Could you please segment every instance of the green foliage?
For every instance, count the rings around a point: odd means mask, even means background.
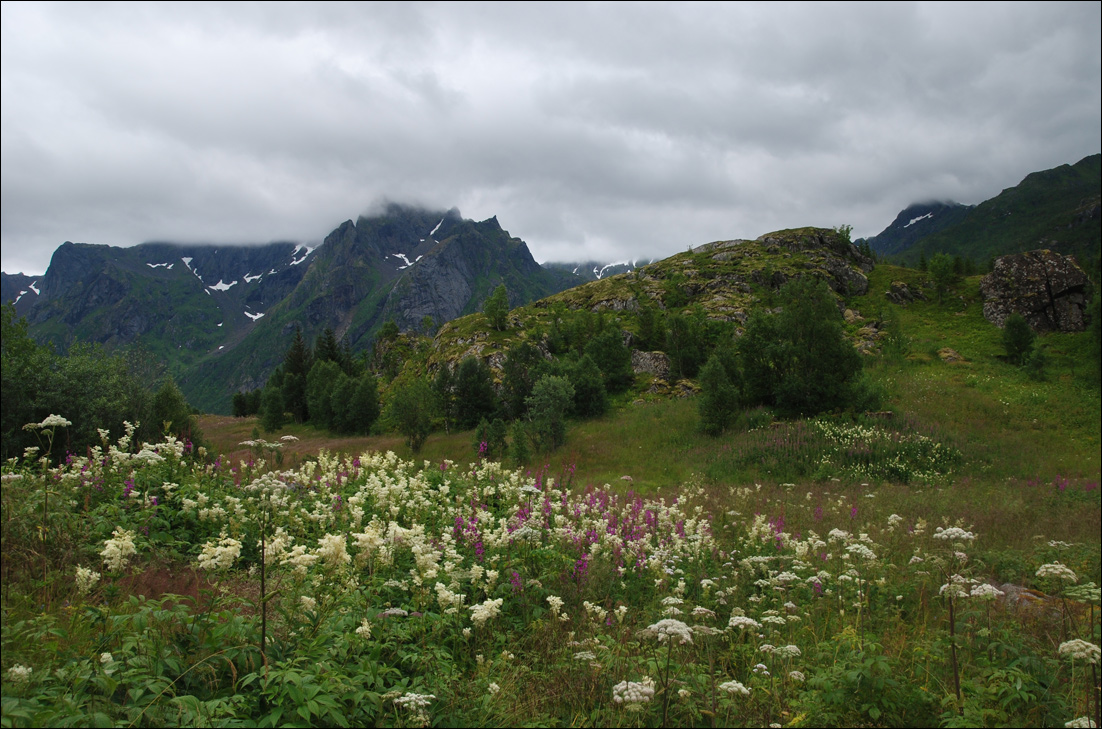
[[[272,433],[281,429],[285,422],[285,415],[283,397],[281,388],[270,385],[264,389],[262,400],[261,419],[261,426],[266,433]]]
[[[834,232],[845,242],[848,243],[852,242],[852,225],[844,224],[834,228]]]
[[[937,253],[928,261],[928,271],[933,282],[938,296],[938,302],[941,303],[944,295],[956,277],[953,258],[947,254],[943,253]]]
[[[292,343],[285,355],[282,367],[283,373],[282,390],[283,406],[286,411],[290,412],[295,422],[300,423],[305,422],[309,416],[306,391],[308,374],[313,364],[313,356],[303,337],[301,328],[296,328]]]
[[[538,380],[534,386],[532,394],[526,401],[532,425],[532,436],[538,448],[545,451],[554,450],[565,442],[566,418],[574,404],[574,387],[566,378],[550,375],[546,375]]]
[[[701,369],[699,380],[701,391],[698,400],[701,428],[707,434],[717,436],[730,426],[738,414],[739,402],[739,393],[737,388],[731,381],[719,355],[713,354]]]
[[[1035,335],[1027,321],[1021,314],[1014,312],[1005,319],[1002,337],[1002,341],[1006,354],[1007,359],[1013,364],[1021,366],[1028,362],[1033,352]]]
[[[507,428],[504,422],[499,418],[494,418],[492,422],[483,418],[475,430],[474,451],[482,458],[499,461],[503,460],[507,450]]]
[[[524,421],[518,419],[512,425],[510,429],[510,436],[511,442],[508,450],[513,464],[519,468],[527,465],[531,457],[531,451],[529,443],[530,438],[527,427]]]
[[[667,332],[665,351],[670,359],[670,376],[676,378],[693,378],[704,361],[706,350],[706,336],[703,318],[699,312],[693,315],[686,315],[672,312],[667,318]]]
[[[624,343],[622,334],[618,328],[609,327],[592,339],[584,348],[585,354],[591,357],[603,376],[606,388],[609,393],[618,393],[626,391],[634,382],[634,374],[631,361],[631,352]]]
[[[744,377],[745,396],[748,403],[772,406],[789,415],[810,414],[865,405],[866,398],[861,381],[862,362],[859,355],[844,334],[842,319],[832,294],[825,283],[806,279],[794,279],[779,291],[784,304],[780,314],[754,313],[748,322],[745,334],[738,342],[739,359]]]
[[[457,402],[455,394],[454,375],[447,363],[443,363],[439,368],[432,384],[432,388],[436,410],[443,420],[445,431],[450,432],[455,423],[458,415]]]
[[[116,436],[123,434],[124,421],[142,425],[137,437],[154,440],[163,424],[154,420],[150,389],[160,377],[160,371],[138,351],[126,350],[108,353],[99,345],[77,344],[63,357],[37,344],[29,337],[26,322],[16,317],[13,306],[4,305],[2,312],[2,412],[2,451],[5,458],[21,454],[26,447],[41,445],[34,433],[23,430],[24,424],[43,421],[50,414],[62,415],[73,424],[56,435],[56,447],[79,453],[101,442],[97,427],[103,427]],[[175,428],[186,429],[190,421],[174,411]],[[181,410],[191,415],[185,403]]]
[[[152,422],[158,427],[184,441],[189,441],[193,443],[202,443],[203,439],[196,418],[181,392],[172,378],[168,378],[153,396],[152,405]]]
[[[321,428],[332,428],[334,424],[334,405],[341,401],[334,402],[333,393],[338,380],[342,374],[338,360],[315,358],[315,362],[308,373],[306,391],[307,409],[312,423]]]
[[[399,433],[406,438],[406,442],[413,453],[419,453],[431,430],[434,399],[431,387],[425,379],[413,378],[398,383],[393,387],[385,411],[387,419]]]
[[[567,376],[573,388],[573,412],[583,418],[599,417],[608,411],[608,398],[601,371],[590,355],[588,353],[567,369]]]
[[[636,347],[642,351],[651,351],[659,349],[665,345],[667,335],[663,316],[658,308],[648,303],[642,303],[639,308],[637,319],[638,331]]]
[[[502,394],[505,414],[512,419],[521,418],[525,412],[525,401],[530,395],[539,372],[545,363],[538,349],[524,339],[509,348],[503,364]]]
[[[455,376],[454,387],[456,402],[456,422],[458,427],[465,430],[475,427],[481,419],[493,417],[497,411],[497,399],[494,392],[492,374],[487,364],[476,357],[466,357],[460,364]]]
[[[508,295],[505,285],[501,284],[494,291],[484,304],[483,311],[492,328],[498,331],[503,331],[507,329],[508,305]]]

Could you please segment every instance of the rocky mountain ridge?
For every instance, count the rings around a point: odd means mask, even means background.
[[[33,335],[65,349],[80,340],[112,346],[139,344],[166,362],[192,404],[209,411],[226,411],[233,391],[259,387],[282,358],[290,334],[299,327],[310,342],[327,327],[346,339],[353,350],[365,349],[384,322],[392,320],[403,330],[421,330],[478,310],[495,286],[505,283],[513,307],[580,283],[579,278],[541,269],[522,240],[510,236],[494,218],[479,222],[463,219],[458,210],[436,211],[391,204],[380,214],[342,223],[316,248],[286,242],[255,246],[209,246],[150,243],[128,248],[67,242],[58,248],[44,277],[32,281],[5,275],[5,288],[15,299],[34,282],[41,295],[20,299],[21,314],[27,315]]]

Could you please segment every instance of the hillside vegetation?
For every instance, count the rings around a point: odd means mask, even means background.
[[[172,437],[150,444],[111,434],[88,452],[50,461],[72,423],[46,417],[28,431],[42,449],[3,465],[3,725],[185,725],[1048,726],[1097,724],[1102,567],[1098,342],[1091,332],[1040,336],[1038,365],[1021,367],[1007,360],[1002,331],[982,318],[978,276],[958,279],[936,297],[926,273],[867,262],[835,231],[806,229],[707,246],[513,310],[499,331],[481,313],[455,320],[434,336],[396,334],[373,354],[384,413],[373,435],[334,438],[305,421],[265,434],[257,417],[199,419],[208,443],[199,449]],[[762,405],[744,407],[718,436],[704,434],[698,373],[761,314],[784,304],[785,282],[806,275],[829,283],[838,333],[860,348],[862,383],[880,401],[877,410],[842,406],[799,418]],[[489,445],[464,412],[433,412],[435,429],[419,444],[392,432],[396,394],[463,369],[505,387],[510,351],[527,342],[552,380],[576,383],[602,337],[669,358],[666,377],[644,372],[606,390],[606,410],[567,417],[561,445],[533,450],[516,470],[479,455]],[[898,280],[927,297],[896,307],[884,293]],[[497,412],[536,427],[534,414]],[[506,462],[515,455],[516,429],[507,435]]]

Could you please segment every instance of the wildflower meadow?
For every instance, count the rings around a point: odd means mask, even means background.
[[[1039,534],[1011,559],[967,513],[954,516],[951,492],[923,482],[923,468],[908,470],[908,493],[926,491],[941,510],[918,508],[870,476],[886,477],[899,467],[850,452],[855,434],[821,427],[812,435],[838,444],[855,480],[718,486],[695,478],[668,493],[588,483],[570,468],[509,470],[494,462],[406,461],[392,453],[326,454],[284,467],[281,442],[248,441],[251,456],[231,463],[174,438],[137,444],[132,435],[51,461],[54,434],[68,422],[59,418],[35,424],[43,445],[3,465],[2,726],[939,726],[1098,726],[1100,626],[1098,546]],[[1097,513],[1097,484],[1046,490],[1046,507],[1068,516]],[[952,459],[916,434],[885,448],[885,460],[914,449],[931,463]],[[993,579],[996,574],[1019,575],[1013,584]]]

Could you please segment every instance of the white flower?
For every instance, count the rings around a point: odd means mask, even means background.
[[[864,544],[854,543],[845,548],[847,553],[853,554],[867,561],[872,561],[877,559],[876,554]]]
[[[306,574],[307,570],[318,560],[318,555],[309,553],[308,554],[306,545],[294,545],[288,554],[280,562],[281,565],[291,565],[296,573],[302,575]]]
[[[22,427],[26,430],[43,429],[48,428],[67,427],[73,424],[63,417],[52,413],[39,423],[28,423]]]
[[[574,654],[573,659],[577,661],[592,661],[596,660],[596,655],[591,651],[582,651]]]
[[[1073,583],[1077,582],[1077,576],[1072,570],[1061,563],[1057,562],[1042,565],[1035,574],[1039,578],[1051,578]]]
[[[991,601],[1006,594],[992,585],[985,583],[972,586],[971,593],[971,597],[985,601]]]
[[[1091,643],[1078,639],[1072,639],[1061,644],[1058,649],[1061,656],[1065,656],[1074,660],[1083,660],[1090,664],[1097,664],[1102,654],[1102,649]]]
[[[317,556],[333,566],[339,566],[347,563],[351,561],[351,556],[347,553],[345,536],[341,534],[327,534],[319,540],[319,545],[316,551]]]
[[[300,596],[300,602],[303,608],[307,611],[311,611],[315,610],[316,606],[316,600],[311,597],[303,595],[304,596]]]
[[[958,542],[970,542],[975,539],[975,535],[971,532],[965,530],[959,527],[952,527],[945,529],[939,526],[935,531],[934,538],[941,540]]]
[[[563,598],[553,595],[549,595],[546,599],[550,606],[551,614],[554,616],[558,616],[563,607],[564,603]]]
[[[101,555],[109,571],[116,572],[123,570],[126,566],[130,557],[136,554],[136,548],[134,544],[134,533],[118,526],[113,532],[113,538],[106,540]]]
[[[369,639],[371,636],[371,631],[372,627],[367,618],[364,618],[360,626],[355,630],[356,634],[365,639]]]
[[[86,594],[92,590],[95,584],[101,577],[100,573],[94,571],[88,568],[77,566],[76,571],[75,580],[78,591],[82,595]]]
[[[660,643],[664,643],[671,637],[677,638],[681,644],[692,643],[692,632],[688,625],[676,619],[663,619],[649,626],[640,633],[646,637],[656,637]]]
[[[652,682],[645,678],[643,682],[637,682],[621,681],[613,687],[612,694],[614,703],[623,704],[630,709],[638,709],[643,704],[650,702],[654,695],[654,687]]]
[[[728,624],[728,627],[733,628],[738,628],[743,630],[750,629],[759,629],[763,626],[759,622],[749,617],[736,615],[731,617]]]
[[[497,683],[493,682],[488,685],[488,691],[490,695],[495,695],[500,692],[500,687]]]
[[[490,599],[480,604],[470,606],[468,609],[472,611],[472,621],[476,626],[481,627],[489,620],[499,615],[501,607],[503,603],[503,597],[496,599]]]
[[[776,649],[775,654],[781,658],[791,658],[800,656],[802,651],[795,645],[791,645],[782,646]]]
[[[17,664],[8,669],[8,679],[15,683],[27,682],[30,678],[33,671],[33,668],[19,664]]]
[[[789,671],[789,677],[793,680],[797,682],[801,683],[805,681],[805,675],[801,672],[797,670]]]
[[[227,537],[223,531],[219,542],[209,541],[204,544],[198,560],[200,568],[208,570],[224,570],[229,568],[240,555],[242,546],[240,541]]]
[[[738,681],[729,681],[719,685],[719,689],[726,692],[731,695],[750,696],[750,690],[745,685]]]
[[[106,665],[112,663],[114,660],[112,654],[109,652],[104,652],[100,654],[99,660],[101,664]]]

